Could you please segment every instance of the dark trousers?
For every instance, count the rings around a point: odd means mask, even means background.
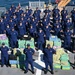
[[[43,45],[45,45],[41,42],[37,42],[37,45],[38,49],[44,50],[43,49]]]
[[[65,38],[64,43],[65,48],[67,46],[68,48],[72,48],[70,47],[71,45],[71,39],[66,39]]]
[[[46,71],[48,71],[48,64],[50,67],[51,71],[53,71],[53,62],[47,61],[45,59],[44,63],[45,61]]]
[[[17,48],[17,40],[10,40],[10,46],[13,48]]]
[[[1,64],[3,65],[5,65],[3,64],[8,65],[8,55],[6,56],[1,56]]]
[[[28,71],[29,63],[31,66],[32,71],[34,71],[33,62],[33,61],[34,60],[25,60],[25,67],[26,71]]]

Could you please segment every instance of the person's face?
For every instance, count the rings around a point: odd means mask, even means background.
[[[22,26],[22,23],[20,23],[20,26]]]
[[[31,26],[30,28],[32,29],[34,27]]]
[[[12,6],[13,7],[14,7],[13,3]]]
[[[21,15],[22,16],[24,16],[23,12]]]
[[[58,15],[55,16],[58,17]]]
[[[19,10],[16,11],[19,12]]]
[[[6,11],[6,14],[8,14],[8,11]]]
[[[24,14],[24,18],[26,15],[27,14]]]
[[[73,10],[75,11],[75,7]]]
[[[48,49],[50,49],[50,46],[48,46]]]
[[[55,22],[58,23],[58,21]]]
[[[67,20],[67,22],[70,22],[70,20]]]
[[[65,8],[62,9],[65,10]]]
[[[14,31],[14,29],[11,30]]]
[[[1,21],[2,22],[3,22],[2,18]]]
[[[36,20],[37,20],[36,16],[35,19]]]
[[[57,7],[54,9],[59,9]]]
[[[5,47],[5,45],[2,45],[2,47]]]
[[[30,9],[30,7],[27,8]]]
[[[48,7],[45,9],[48,10]]]
[[[11,12],[11,7],[10,10]]]
[[[71,31],[69,30],[68,28],[67,32]]]
[[[65,17],[68,18],[68,16]]]
[[[38,7],[35,9],[38,10]]]
[[[30,46],[26,47],[29,49],[30,49]]]
[[[63,12],[66,13],[66,11]]]
[[[23,20],[23,18],[20,19]]]
[[[59,26],[56,27],[59,28]]]
[[[48,26],[45,27],[48,28]]]
[[[6,19],[6,16],[3,18]]]
[[[33,20],[34,22],[34,19]]]
[[[40,34],[42,31],[43,30],[40,30]]]
[[[46,22],[46,19],[45,20]]]
[[[16,16],[13,17],[16,18]]]
[[[9,26],[6,27],[9,28]]]
[[[9,21],[12,22],[12,20]]]
[[[28,10],[25,12],[28,13]]]

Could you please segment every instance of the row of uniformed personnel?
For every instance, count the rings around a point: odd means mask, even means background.
[[[51,45],[48,44],[46,49],[45,47],[43,50],[44,55],[43,58],[45,65],[44,73],[47,74],[48,70],[48,65],[49,65],[51,70],[51,74],[54,74],[53,69],[53,54],[57,52],[49,46]],[[28,71],[29,66],[28,68],[28,66],[30,63],[32,72],[34,75],[34,70],[33,59],[33,55],[35,52],[30,46],[30,44],[27,44],[27,48],[24,49],[24,53],[26,56],[26,58],[24,62],[25,64],[25,73],[29,72]],[[2,46],[0,47],[1,55],[1,66],[2,68],[5,64],[8,68],[9,65],[8,64],[9,57],[8,53],[9,49],[6,45],[5,47],[5,43],[2,43]],[[38,63],[37,62],[37,64],[38,64]]]

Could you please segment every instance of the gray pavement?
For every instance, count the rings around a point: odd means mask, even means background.
[[[33,75],[31,71],[29,70],[27,74],[25,74],[23,70],[17,68],[13,68],[9,67],[8,68],[5,66],[1,68],[0,66],[0,75]],[[35,72],[36,74],[36,69]],[[35,74],[34,73],[34,75],[35,75]]]
[[[75,70],[71,69],[70,71],[58,70],[56,73],[55,70],[53,75],[74,75],[75,75]],[[45,73],[43,71],[41,75],[52,75],[49,71],[47,74],[43,74]]]

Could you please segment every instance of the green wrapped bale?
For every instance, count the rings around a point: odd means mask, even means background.
[[[25,40],[18,40],[19,49],[20,48],[24,48],[25,46],[24,47],[25,43]]]
[[[64,66],[63,64],[62,66],[62,70],[70,70],[71,66],[70,68],[70,65]]]
[[[70,70],[71,67],[69,62],[67,61],[61,61],[62,70]]]
[[[66,54],[61,55],[60,60],[63,61],[68,61],[69,59],[69,58],[68,54],[64,53]]]
[[[54,46],[59,46],[60,48],[62,44],[60,39],[55,41],[54,42]]]
[[[54,64],[53,67],[57,69],[61,69],[61,65],[59,64]]]
[[[61,65],[67,66],[65,65],[69,65],[71,64],[67,61],[61,61]]]

